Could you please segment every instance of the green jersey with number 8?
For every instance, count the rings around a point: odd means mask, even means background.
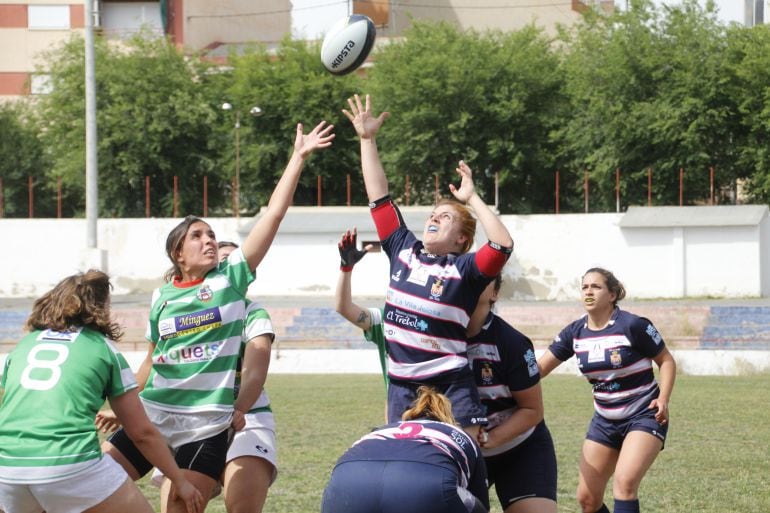
[[[94,418],[106,398],[121,395],[137,386],[133,372],[112,341],[99,332],[87,327],[69,332],[58,332],[50,330],[35,331],[25,336],[7,357],[1,383],[4,393],[0,407],[0,482],[15,484],[29,484],[51,482],[68,477],[99,461],[102,457]]]

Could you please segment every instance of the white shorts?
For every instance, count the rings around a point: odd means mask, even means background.
[[[79,513],[102,502],[111,496],[129,478],[124,469],[108,455],[104,455],[97,463],[71,477],[53,482],[38,484],[14,484],[0,483],[0,510],[10,513],[39,513],[44,511],[48,513]]]
[[[246,424],[243,430],[235,432],[227,453],[226,462],[229,462],[239,457],[250,456],[262,458],[271,463],[273,467],[273,473],[270,485],[274,482],[277,477],[278,470],[277,465],[277,449],[275,433],[275,423],[273,413],[269,411],[254,413],[244,415]],[[153,472],[151,479],[153,485],[160,487],[163,481],[164,475],[156,468]]]
[[[146,413],[149,419],[173,449],[177,449],[183,445],[215,436],[228,428],[232,421],[232,412],[216,412],[180,413],[163,410],[148,402],[143,402]]]

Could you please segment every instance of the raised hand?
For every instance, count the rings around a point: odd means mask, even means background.
[[[472,177],[472,171],[462,159],[456,169],[457,174],[461,176],[461,181],[459,189],[452,184],[449,185],[449,189],[456,199],[464,203],[467,203],[475,193],[475,188]]]
[[[343,109],[342,112],[352,123],[359,137],[363,139],[367,139],[375,137],[383,123],[390,115],[388,112],[382,112],[377,118],[372,114],[370,94],[365,96],[365,105],[362,105],[360,96],[357,94],[352,98],[348,98],[348,102],[350,110]]]
[[[348,272],[352,270],[353,266],[365,255],[372,246],[368,245],[361,250],[357,250],[357,232],[355,227],[353,230],[348,229],[342,236],[338,244],[338,248],[341,259],[340,268],[344,271]]]
[[[309,134],[303,134],[303,125],[300,123],[297,124],[294,146],[295,151],[304,159],[308,157],[311,153],[317,149],[330,147],[335,136],[332,132],[334,125],[328,124],[322,120]]]

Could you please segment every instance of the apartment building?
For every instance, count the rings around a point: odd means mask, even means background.
[[[321,36],[326,28],[342,16],[352,12],[367,14],[376,22],[379,36],[385,38],[398,37],[410,24],[412,19],[440,20],[458,24],[461,28],[514,30],[533,22],[552,34],[558,24],[572,24],[581,12],[592,7],[610,12],[614,7],[614,0],[341,0],[336,2],[327,0],[177,0],[137,1],[93,0],[96,26],[102,38],[121,39],[142,28],[166,35],[178,45],[193,50],[205,50],[213,56],[226,56],[230,46],[258,42],[270,44],[279,41],[287,34],[300,38],[313,39]],[[73,32],[83,31],[85,24],[85,0],[0,0],[0,101],[26,95],[45,94],[46,74],[35,72],[42,52],[62,43]]]

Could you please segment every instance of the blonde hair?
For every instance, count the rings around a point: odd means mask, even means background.
[[[92,269],[85,272],[69,276],[60,281],[57,285],[34,302],[31,313],[25,324],[26,331],[49,329],[57,331],[68,331],[80,327],[87,327],[100,332],[114,341],[118,341],[123,335],[121,327],[110,319],[110,295],[111,285],[107,274],[98,270]]]
[[[461,235],[467,236],[467,239],[463,245],[460,253],[467,253],[473,245],[476,231],[476,219],[473,215],[471,209],[464,204],[453,199],[443,198],[436,203],[435,207],[446,205],[454,209],[458,215],[459,220],[461,224]]]
[[[452,405],[448,398],[431,387],[422,384],[417,390],[418,396],[412,404],[402,415],[402,420],[406,421],[418,419],[426,419],[457,425],[457,422],[452,413]]]

